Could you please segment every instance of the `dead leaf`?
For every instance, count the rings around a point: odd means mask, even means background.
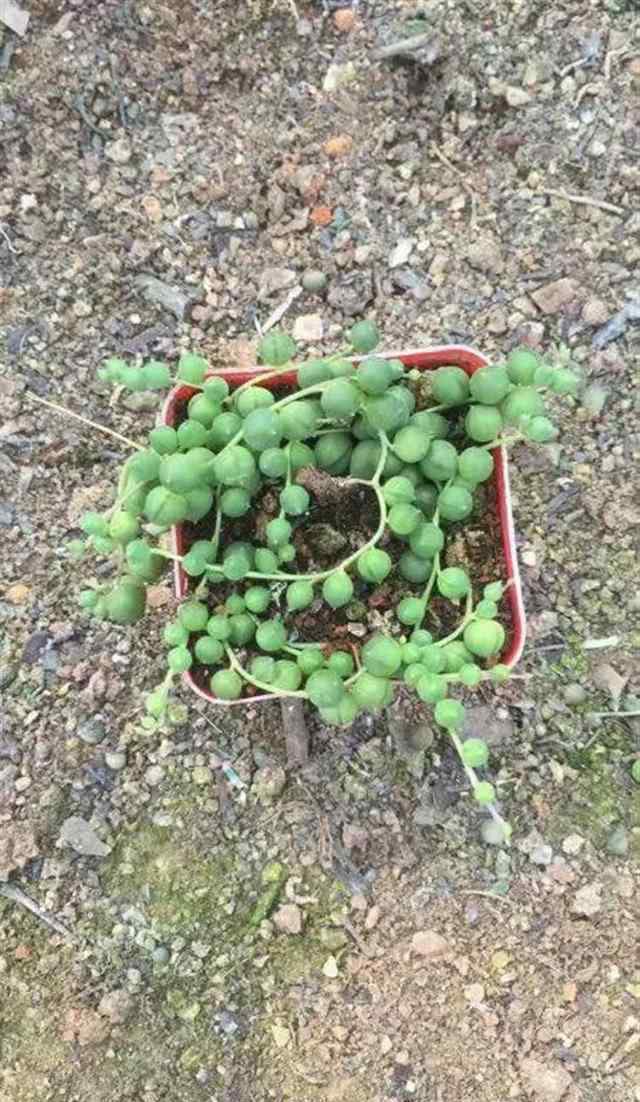
[[[325,977],[333,979],[337,977],[339,973],[337,959],[333,956],[329,956],[323,966],[322,971]]]
[[[608,692],[615,707],[617,706],[624,688],[627,682],[627,676],[621,676],[609,663],[602,663],[595,667],[592,673],[592,679],[597,688],[604,692]]]

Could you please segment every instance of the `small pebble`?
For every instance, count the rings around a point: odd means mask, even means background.
[[[585,840],[583,837],[577,834],[570,834],[563,840],[562,845],[563,852],[568,855],[573,856],[577,855],[583,847]]]
[[[541,866],[547,866],[552,862],[553,852],[551,846],[544,844],[533,846],[529,856],[532,863]]]
[[[337,978],[339,972],[338,963],[335,957],[329,956],[322,967],[322,971],[325,977],[332,979]]]
[[[105,754],[105,763],[112,771],[120,771],[125,767],[127,762],[126,753],[123,751],[110,751]]]
[[[127,139],[123,138],[114,141],[106,143],[104,150],[105,156],[111,161],[116,164],[126,164],[131,159],[132,153],[131,147]]]
[[[87,744],[94,745],[99,743],[106,737],[106,728],[103,722],[95,717],[91,717],[80,724],[77,730],[78,737]]]
[[[323,290],[327,284],[327,276],[321,270],[315,269],[309,269],[302,275],[302,286],[305,291],[312,293],[317,293]]]
[[[192,776],[193,781],[196,785],[205,786],[211,782],[212,778],[212,771],[207,767],[203,766],[199,766],[193,769]]]
[[[150,766],[145,772],[144,776],[147,784],[152,787],[159,785],[165,776],[165,770],[159,766]]]
[[[566,703],[571,706],[580,705],[586,700],[587,694],[584,688],[579,683],[573,683],[566,686],[563,691],[563,696]]]
[[[164,945],[159,945],[152,951],[152,958],[155,963],[160,964],[164,964],[168,963],[170,956],[169,950]]]
[[[6,665],[0,667],[0,691],[5,689],[14,681],[17,672],[16,668]],[[0,516],[0,523],[2,523],[2,519]]]
[[[320,931],[320,942],[329,950],[333,952],[345,947],[348,943],[348,938],[343,930],[333,927],[323,927]]]
[[[503,827],[499,823],[492,819],[488,819],[483,822],[481,829],[481,836],[483,841],[488,845],[499,846],[503,844],[505,839]]]
[[[624,826],[619,825],[608,835],[606,846],[609,853],[615,856],[625,856],[628,851],[629,845],[627,832]]]

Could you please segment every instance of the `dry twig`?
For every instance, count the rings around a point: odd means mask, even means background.
[[[44,924],[66,937],[71,938],[74,936],[71,931],[56,919],[40,908],[34,900],[14,884],[4,883],[0,883],[0,895],[14,902],[28,910],[33,914]]]
[[[143,446],[111,429],[57,404],[44,399],[36,395],[29,391],[25,391],[24,396],[30,400],[43,405],[59,414],[76,420],[104,434],[108,435],[133,448],[143,450]]]
[[[471,225],[475,224],[477,213],[477,202],[478,196],[476,191],[466,178],[463,172],[459,169],[446,157],[434,142],[431,147],[437,158],[459,178],[463,187],[470,197],[471,201]]]
[[[284,315],[293,303],[302,293],[303,289],[301,285],[297,285],[292,288],[284,302],[274,309],[263,325],[260,325],[256,317],[255,321],[256,327],[260,337],[267,332],[281,320]]]
[[[387,60],[399,57],[405,57],[423,64],[433,65],[442,55],[442,40],[431,32],[425,34],[413,35],[393,42],[376,50],[373,56],[378,60]]]
[[[587,196],[583,196],[567,193],[557,189],[550,189],[546,188],[542,190],[542,194],[556,197],[575,204],[594,207],[619,216],[623,216],[626,213],[624,209],[613,204]]]
[[[291,767],[301,767],[307,763],[309,755],[309,737],[304,712],[304,702],[298,698],[283,698],[281,702],[281,714],[287,752],[287,764]]]

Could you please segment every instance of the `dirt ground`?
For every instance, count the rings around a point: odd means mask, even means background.
[[[23,0],[32,17],[25,39],[0,38],[0,316],[3,340],[0,523],[3,535],[0,666],[0,872],[68,930],[68,937],[0,895],[0,1096],[4,1102],[405,1102],[631,1102],[640,1098],[640,791],[629,772],[640,751],[639,619],[638,376],[640,341],[640,15],[636,0],[574,2],[334,0]],[[203,351],[218,367],[252,363],[257,325],[291,298],[282,323],[308,351],[334,349],[353,318],[375,316],[389,349],[465,342],[496,358],[520,340],[545,350],[563,343],[586,376],[585,400],[563,418],[560,442],[543,453],[520,450],[513,459],[514,506],[529,625],[526,654],[513,681],[475,697],[468,726],[492,745],[491,776],[515,833],[511,848],[492,845],[454,755],[421,715],[400,703],[384,718],[339,733],[314,724],[312,764],[288,775],[278,709],[215,711],[186,695],[168,735],[149,734],[139,724],[139,700],[161,675],[161,619],[172,599],[168,584],[158,587],[151,619],[127,632],[83,621],[75,602],[82,571],[64,552],[85,507],[106,507],[123,450],[118,442],[31,402],[38,394],[135,438],[153,423],[147,395],[114,396],[94,375],[104,357]],[[378,49],[419,34],[424,44],[380,59]],[[310,268],[327,277],[317,293],[301,286]]]

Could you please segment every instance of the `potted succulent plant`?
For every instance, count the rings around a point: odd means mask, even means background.
[[[528,348],[514,349],[504,363],[492,366],[472,350],[457,346],[399,355],[376,354],[380,336],[373,322],[361,321],[349,331],[349,347],[339,354],[295,363],[296,347],[285,333],[271,331],[260,343],[261,367],[249,373],[211,372],[202,356],[183,354],[174,380],[167,365],[154,361],[135,366],[113,358],[100,370],[103,378],[132,390],[173,388],[146,446],[137,446],[121,471],[115,503],[106,513],[84,515],[85,546],[115,559],[117,578],[83,590],[79,601],[91,615],[126,626],[145,613],[146,587],[173,563],[179,608],[164,630],[168,669],[165,678],[146,698],[147,726],[163,723],[175,681],[184,676],[199,695],[223,706],[279,696],[299,725],[303,702],[316,707],[327,724],[348,725],[363,711],[375,713],[389,705],[400,682],[433,708],[436,721],[453,738],[476,797],[499,820],[493,786],[476,771],[487,765],[488,749],[480,738],[461,739],[464,710],[455,689],[504,680],[522,650],[524,623],[510,511],[505,447],[523,439],[543,444],[557,435],[546,411],[544,393],[576,394],[577,378],[567,367],[544,362]],[[480,520],[503,556],[497,576],[487,576],[488,563],[464,560],[459,538],[466,524]]]

